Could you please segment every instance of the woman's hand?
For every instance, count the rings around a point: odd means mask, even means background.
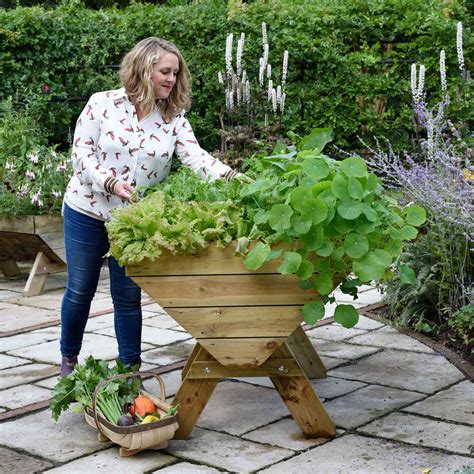
[[[118,181],[115,185],[113,191],[114,195],[115,195],[121,199],[128,202],[135,202],[138,200],[131,198],[131,196],[134,191],[134,189],[128,182],[122,181]]]

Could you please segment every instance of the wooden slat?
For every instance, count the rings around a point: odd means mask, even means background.
[[[35,234],[35,229],[34,216],[25,216],[21,217],[10,218],[0,217],[0,231],[12,232],[23,233],[28,233]]]
[[[198,339],[198,342],[216,359],[224,366],[231,365],[244,365],[257,367],[263,363],[274,351],[278,346],[284,342],[285,338],[277,338],[235,338],[213,339]]]
[[[195,308],[167,308],[168,313],[188,332],[197,338],[240,337],[289,336],[302,321],[301,306],[244,306],[242,307],[217,307]]]
[[[217,362],[194,362],[187,373],[188,379],[217,378],[248,377],[279,376],[280,377],[290,377],[303,375],[299,364],[293,359],[268,359],[260,366],[256,367],[252,366],[248,367],[244,366],[224,366]]]
[[[315,349],[302,327],[299,325],[287,340],[286,343],[289,348],[302,368],[304,372],[309,379],[318,378],[325,378],[327,375],[326,369]]]
[[[0,231],[0,258],[5,259],[11,258],[17,261],[34,261],[38,252],[41,252],[49,258],[51,262],[62,263],[63,261],[43,240],[40,236],[34,234]]]
[[[294,305],[303,304],[312,300],[316,292],[300,289],[297,284],[298,280],[294,275],[267,275],[251,274],[249,275],[229,275],[149,277],[133,277],[134,281],[157,302],[164,308],[217,306],[288,305]]]
[[[59,233],[63,233],[63,219],[61,215],[42,215],[38,216],[34,216],[34,231],[36,234]]]
[[[253,271],[246,268],[243,264],[244,257],[233,255],[236,247],[236,242],[232,242],[226,247],[222,249],[212,244],[198,253],[193,255],[173,255],[168,251],[164,251],[156,261],[144,260],[136,265],[131,265],[126,267],[127,275],[132,276],[163,275],[197,275],[220,274],[272,273],[276,273],[281,261],[277,259],[271,262],[266,263],[260,269]]]

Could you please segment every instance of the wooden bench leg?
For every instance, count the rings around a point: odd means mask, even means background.
[[[25,296],[35,296],[39,295],[43,292],[47,277],[50,273],[64,270],[67,266],[63,263],[54,263],[42,252],[38,252],[24,289]]]
[[[308,337],[302,327],[299,326],[289,337],[286,341],[288,347],[300,365],[306,376],[310,379],[327,378],[327,372],[324,365]]]
[[[220,378],[210,379],[211,378],[201,379],[190,379],[185,375],[182,383],[172,403],[173,406],[179,404],[178,418],[179,428],[175,433],[174,439],[188,439],[199,417],[204,409],[214,390]],[[191,363],[186,366],[186,374],[192,366],[194,361],[200,362],[205,361],[215,361],[215,359],[203,348],[198,343],[195,347],[199,346],[198,350],[193,351]]]
[[[21,273],[19,269],[15,260],[13,259],[7,259],[5,260],[0,260],[0,268],[3,273],[6,277],[11,277],[19,275]]]
[[[320,400],[309,381],[307,377],[304,375],[293,377],[270,377],[275,387],[306,438],[315,438],[322,437],[326,438],[335,436],[336,432],[336,428]],[[285,343],[284,344],[274,352],[274,357],[291,357],[291,353]]]

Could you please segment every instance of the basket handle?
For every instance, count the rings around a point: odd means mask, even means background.
[[[147,376],[151,376],[155,377],[158,381],[160,386],[160,400],[164,402],[166,398],[165,392],[165,388],[164,383],[162,379],[159,375],[152,372],[148,372],[144,371],[142,372],[139,371],[116,375],[109,378],[103,380],[98,383],[94,391],[92,398],[92,409],[97,427],[100,433],[108,438],[107,434],[103,430],[99,421],[97,408],[96,401],[97,396],[102,389],[111,382],[118,379],[127,378]]]

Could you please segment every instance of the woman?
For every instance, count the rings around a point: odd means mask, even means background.
[[[170,170],[173,152],[186,165],[205,178],[214,179],[221,178],[230,179],[239,174],[212,157],[199,146],[184,113],[190,106],[189,72],[181,54],[173,43],[153,37],[141,41],[124,57],[120,69],[121,89],[93,94],[77,121],[72,152],[74,175],[68,185],[64,202],[64,228],[68,278],[61,309],[61,377],[71,373],[79,354],[92,300],[96,291],[103,259],[109,248],[107,235],[104,224],[113,209],[128,205],[134,189],[140,186],[149,186],[165,180]],[[140,288],[125,273],[114,258],[109,258],[110,287],[114,308],[114,322],[120,361],[130,365],[140,364],[141,326],[142,322]]]

